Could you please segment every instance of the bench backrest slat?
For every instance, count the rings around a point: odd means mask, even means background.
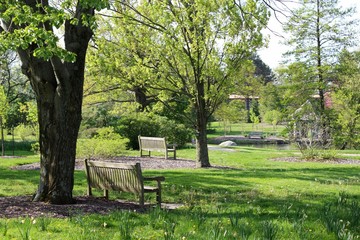
[[[164,151],[166,148],[166,139],[164,138],[151,137],[147,137],[139,136],[139,144],[142,146],[139,146],[143,149],[160,150]]]

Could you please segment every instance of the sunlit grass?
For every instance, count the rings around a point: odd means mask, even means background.
[[[178,169],[144,170],[144,175],[164,175],[166,179],[163,185],[163,202],[183,204],[183,207],[173,210],[167,210],[155,208],[143,213],[124,211],[117,211],[104,215],[84,215],[80,213],[64,219],[57,219],[49,217],[33,219],[28,218],[14,219],[0,219],[0,239],[23,239],[24,233],[29,232],[30,239],[335,239],[359,239],[360,231],[358,221],[360,193],[360,165],[311,162],[296,162],[274,161],[274,158],[299,155],[297,150],[278,151],[280,150],[237,146],[228,151],[215,148],[209,150],[211,164],[216,167],[207,169]],[[38,156],[33,155],[19,158],[0,158],[0,196],[31,195],[36,191],[39,178],[39,170],[22,171],[10,169],[12,166],[40,161]],[[86,181],[84,171],[75,171],[74,197],[86,195]],[[177,154],[179,158],[195,160],[195,148],[178,149]],[[130,194],[110,193],[110,199],[120,198],[135,201],[138,199]],[[359,151],[340,151],[340,154],[360,154]],[[127,155],[138,156],[138,151],[130,151]],[[155,202],[152,194],[147,199]],[[101,195],[102,191],[96,191],[97,196]]]

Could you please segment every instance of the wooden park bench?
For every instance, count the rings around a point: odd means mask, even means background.
[[[128,192],[133,193],[139,196],[139,202],[141,207],[145,206],[144,205],[144,193],[155,192],[158,205],[161,206],[161,181],[165,181],[165,178],[161,176],[157,177],[144,177],[141,170],[140,163],[132,164],[124,164],[120,163],[99,161],[85,160],[85,168],[87,179],[88,187],[87,192],[88,196],[92,196],[92,188],[104,190],[104,197],[108,199],[108,191],[110,190]],[[144,181],[156,181],[158,186],[144,186]]]
[[[150,137],[138,136],[139,143],[140,157],[145,156],[150,156],[151,151],[164,152],[165,154],[165,159],[168,159],[169,155],[169,152],[172,152],[173,154],[174,159],[176,159],[176,149],[175,145],[168,145],[166,142],[166,138],[154,137]],[[148,155],[143,154],[143,151],[148,151]]]
[[[249,134],[249,138],[252,139],[262,139],[262,137],[263,133],[261,132],[250,132]]]

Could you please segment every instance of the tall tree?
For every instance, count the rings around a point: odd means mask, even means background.
[[[313,95],[318,93],[318,107],[322,125],[322,141],[325,145],[329,136],[329,119],[326,112],[325,97],[329,81],[331,81],[332,64],[336,62],[339,51],[345,47],[353,44],[355,31],[351,29],[354,25],[354,21],[350,19],[355,10],[351,8],[344,10],[338,6],[338,0],[303,0],[300,7],[294,10],[293,14],[285,24],[284,31],[290,33],[290,37],[285,43],[290,46],[291,50],[285,54],[289,57],[289,61],[302,63],[309,79],[303,80],[312,83],[307,86],[313,89]]]
[[[260,57],[256,54],[254,54],[251,58],[253,63],[255,66],[255,70],[254,75],[261,78],[263,85],[265,85],[270,82],[274,81],[275,77],[275,76],[270,67],[264,63]]]
[[[206,128],[210,117],[219,105],[228,95],[233,86],[234,80],[238,70],[262,42],[261,30],[268,20],[268,12],[264,5],[259,1],[252,0],[242,1],[223,0],[219,1],[185,0],[175,0],[173,1],[122,1],[121,5],[113,9],[118,22],[117,28],[121,29],[123,33],[122,41],[118,42],[122,49],[126,49],[126,54],[131,57],[131,65],[128,60],[123,66],[125,72],[135,77],[129,79],[146,85],[146,90],[152,89],[160,92],[158,100],[166,102],[170,99],[184,100],[185,95],[189,104],[186,115],[180,113],[178,118],[184,118],[192,124],[195,132],[197,152],[197,167],[206,167],[210,166],[207,144]],[[142,73],[141,78],[137,78],[138,73]]]
[[[1,49],[10,48],[17,51],[21,59],[23,72],[28,78],[35,93],[38,111],[40,152],[40,181],[37,192],[34,196],[34,201],[45,201],[57,204],[65,204],[74,202],[72,194],[74,179],[74,173],[76,142],[81,119],[81,111],[83,90],[85,59],[88,43],[93,33],[95,9],[101,9],[108,4],[104,1],[68,1],[58,2],[30,0],[20,1],[1,1],[0,7],[1,31],[0,39]],[[64,44],[60,43],[59,38],[54,31],[61,28],[64,32]]]
[[[345,50],[341,53],[339,64],[336,66],[337,80],[334,85],[333,104],[334,109],[337,116],[334,129],[334,137],[335,143],[340,149],[349,148],[355,148],[359,149],[360,145],[360,139],[359,135],[360,131],[360,67],[359,63],[360,61],[360,51],[350,53],[352,52]]]
[[[25,122],[25,115],[20,112],[20,107],[21,103],[34,99],[34,95],[29,84],[25,76],[21,72],[18,55],[17,57],[16,52],[6,50],[0,57],[0,83],[4,88],[5,94],[8,102],[5,128],[12,129],[20,124]]]
[[[8,108],[8,103],[5,92],[3,86],[0,85],[0,128],[1,142],[2,156],[6,155],[5,154],[4,139],[4,127],[6,120],[6,116]]]

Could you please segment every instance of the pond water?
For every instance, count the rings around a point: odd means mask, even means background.
[[[287,144],[238,144],[238,146],[246,147],[250,147],[266,149],[270,149],[285,150],[292,150],[296,149],[296,147],[295,145],[286,143]]]

